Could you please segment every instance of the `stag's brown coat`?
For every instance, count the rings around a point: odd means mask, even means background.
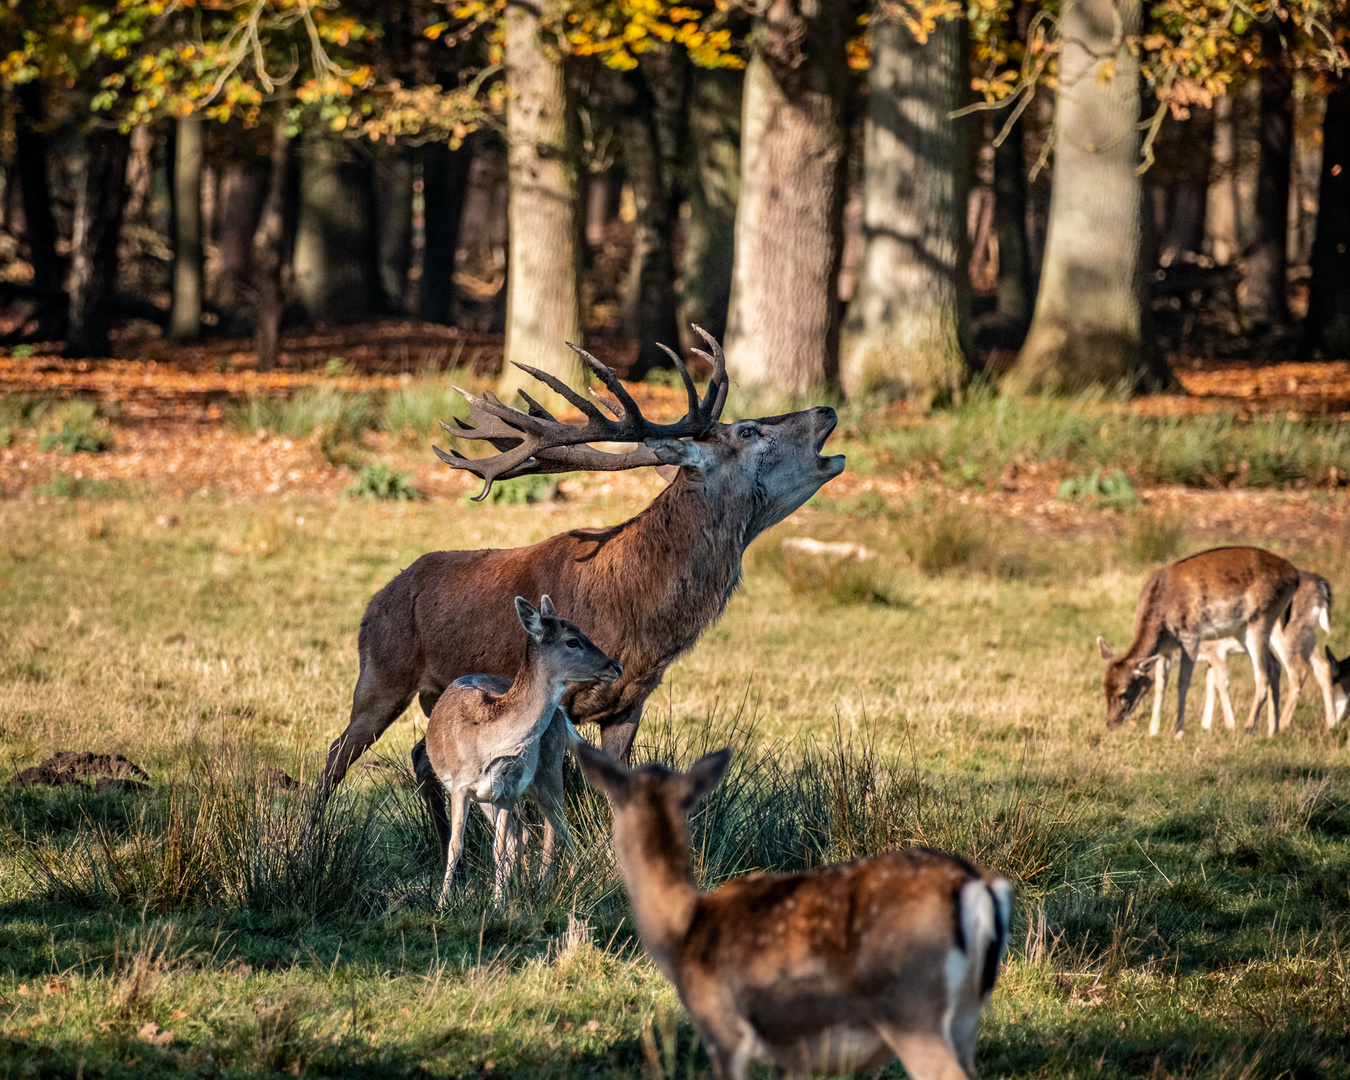
[[[1185,699],[1201,640],[1240,634],[1252,659],[1256,678],[1256,691],[1246,730],[1253,731],[1261,703],[1268,703],[1268,732],[1273,735],[1278,729],[1278,667],[1272,672],[1271,632],[1278,621],[1288,622],[1291,601],[1299,582],[1299,572],[1289,562],[1265,550],[1247,547],[1229,547],[1200,553],[1156,571],[1145,585],[1136,609],[1132,644],[1124,656],[1117,656],[1100,637],[1097,643],[1107,666],[1103,679],[1108,728],[1120,726],[1158,675],[1154,665],[1165,662],[1164,654],[1179,654],[1177,738],[1183,736]]]

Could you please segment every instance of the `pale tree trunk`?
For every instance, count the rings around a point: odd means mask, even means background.
[[[429,144],[421,148],[425,240],[419,291],[419,314],[424,319],[445,324],[452,323],[456,256],[473,152],[471,143],[466,143],[456,151],[443,144]]]
[[[273,127],[268,185],[253,243],[253,314],[258,371],[272,370],[278,362],[279,332],[284,306],[282,275],[285,258],[284,254],[286,182],[290,158],[290,142],[284,108],[278,104],[278,114]]]
[[[1140,32],[1140,0],[1080,0],[1061,17],[1061,84],[1057,104],[1053,181],[1047,241],[1033,321],[1020,355],[1004,381],[1011,391],[1076,390],[1093,386],[1136,386],[1146,378],[1164,378],[1146,338],[1141,264],[1142,194],[1139,174],[1139,64],[1127,40]]]
[[[578,144],[571,126],[571,101],[562,59],[554,43],[543,41],[537,9],[518,2],[508,5],[505,16],[505,64],[510,91],[506,109],[509,177],[507,299],[503,372],[498,393],[506,401],[522,386],[546,407],[563,407],[559,397],[513,366],[517,362],[540,368],[578,389],[586,382],[585,368],[564,343],[584,343],[580,298]]]
[[[378,281],[371,184],[367,162],[352,159],[347,148],[321,137],[306,141],[302,151],[300,209],[293,260],[296,292],[310,318],[320,324],[337,325],[359,321],[377,309]]]
[[[117,250],[125,196],[125,178],[130,140],[115,130],[96,128],[83,139],[84,151],[77,193],[69,286],[70,308],[65,355],[73,357],[107,356],[110,351],[109,333],[112,324],[118,264]]]
[[[697,324],[720,340],[725,334],[733,268],[735,218],[740,188],[741,108],[745,74],[740,70],[694,68],[691,72],[691,88],[688,114],[692,159],[689,195],[690,214],[686,229],[682,271],[683,285],[680,302],[680,323]]]
[[[203,280],[202,187],[204,156],[203,124],[200,116],[187,116],[176,120],[175,156],[173,173],[174,193],[174,270],[169,339],[177,343],[193,342],[200,338]]]
[[[1206,211],[1206,234],[1210,253],[1217,264],[1226,266],[1236,258],[1238,250],[1238,204],[1236,134],[1231,94],[1215,99],[1212,172]]]
[[[25,225],[24,237],[29,247],[29,257],[34,270],[33,284],[36,301],[34,340],[51,341],[65,336],[67,301],[63,286],[63,268],[57,250],[57,229],[51,208],[43,83],[32,81],[18,86],[16,93],[19,109],[15,122],[16,165],[21,193]]]
[[[968,68],[964,20],[942,21],[923,45],[903,23],[876,14],[871,21],[872,62],[869,74],[864,183],[864,246],[857,288],[843,328],[841,368],[844,388],[851,397],[913,398],[926,404],[958,397],[970,371],[966,356],[969,278],[966,253],[969,119],[949,117],[963,102]]]
[[[1261,35],[1263,67],[1260,73],[1259,159],[1253,240],[1247,251],[1243,282],[1244,286],[1243,309],[1257,325],[1282,326],[1288,323],[1287,279],[1288,210],[1293,143],[1293,113],[1292,78],[1282,56],[1283,48],[1280,25],[1273,18],[1262,26]]]
[[[837,280],[841,254],[847,135],[842,110],[846,74],[845,41],[852,22],[848,5],[831,0],[772,0],[756,31],[754,51],[745,77],[742,146],[742,181],[736,219],[734,262],[726,339],[727,366],[732,378],[745,386],[768,388],[785,395],[811,394],[838,381],[838,317]]]
[[[1304,347],[1307,352],[1319,352],[1326,358],[1350,359],[1350,85],[1342,84],[1328,96],[1323,126],[1323,157],[1320,177],[1318,217],[1311,261],[1312,272],[1309,308],[1304,330]]]

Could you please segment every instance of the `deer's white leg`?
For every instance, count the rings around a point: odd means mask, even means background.
[[[1229,690],[1229,679],[1226,658],[1221,658],[1211,669],[1215,675],[1216,687],[1224,714],[1226,727],[1231,730],[1236,730],[1236,720]]]
[[[1332,680],[1330,665],[1322,651],[1315,648],[1309,659],[1314,677],[1321,691],[1323,702],[1325,724],[1329,728],[1335,725],[1335,706],[1333,697]]]
[[[460,791],[450,791],[451,817],[446,855],[446,871],[438,904],[444,904],[450,890],[453,874],[463,850],[467,811],[467,793]]]
[[[1201,722],[1202,729],[1207,730],[1211,729],[1216,697],[1216,671],[1212,662],[1207,669],[1205,699]]]
[[[878,1033],[896,1054],[911,1080],[971,1080],[949,1042],[936,1033],[930,1034],[902,1030],[889,1024],[877,1024]]]
[[[1273,735],[1278,728],[1278,716],[1275,710],[1278,698],[1277,685],[1272,695],[1270,672],[1272,654],[1269,637],[1269,627],[1253,623],[1247,627],[1245,638],[1248,654],[1252,660],[1255,685],[1255,694],[1245,729],[1246,734],[1254,734],[1261,705],[1266,702],[1268,708],[1268,734]]]
[[[1156,736],[1159,732],[1164,698],[1170,663],[1165,657],[1159,656],[1154,665],[1154,671],[1155,689],[1153,707],[1149,731],[1149,736]]]

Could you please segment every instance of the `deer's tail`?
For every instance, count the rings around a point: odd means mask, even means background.
[[[990,993],[996,981],[999,965],[1006,950],[1012,914],[1013,886],[1007,879],[1000,877],[988,882],[974,877],[962,888],[959,900],[959,926],[969,968],[980,972],[979,993],[982,1000]]]
[[[1320,579],[1318,583],[1319,613],[1319,624],[1324,632],[1330,633],[1329,616],[1332,604],[1332,593],[1330,583],[1324,579]]]

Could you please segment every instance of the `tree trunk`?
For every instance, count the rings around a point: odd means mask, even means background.
[[[1214,119],[1213,110],[1192,104],[1189,118],[1178,122],[1168,117],[1164,124],[1174,125],[1165,165],[1161,153],[1153,169],[1166,183],[1166,220],[1160,244],[1163,259],[1169,264],[1187,253],[1200,254],[1204,244],[1206,207],[1213,153]]]
[[[1262,25],[1261,32],[1263,67],[1260,74],[1260,107],[1258,136],[1260,149],[1253,240],[1248,249],[1244,277],[1243,308],[1257,325],[1282,326],[1289,322],[1287,299],[1287,259],[1288,211],[1293,143],[1293,106],[1291,73],[1284,62],[1280,26],[1273,18]]]
[[[1025,161],[1023,123],[1020,117],[1012,126],[1003,142],[994,150],[995,198],[995,225],[998,242],[997,313],[1000,320],[1021,335],[1030,322],[1034,297],[1034,289],[1027,226],[1028,197],[1027,188],[1028,167]]]
[[[1059,35],[1063,43],[1049,228],[1037,300],[1028,337],[1005,382],[1012,391],[1076,390],[1092,386],[1136,386],[1145,379],[1166,377],[1145,337],[1144,284],[1140,263],[1142,231],[1142,190],[1138,173],[1139,64],[1127,40],[1140,32],[1140,0],[1081,0],[1063,13]],[[1102,62],[1115,65],[1109,76],[1100,69]]]
[[[44,127],[45,115],[42,83],[33,80],[17,87],[18,111],[15,134],[16,165],[21,193],[29,257],[34,270],[33,286],[37,302],[33,338],[40,341],[56,340],[65,336],[67,303],[63,285],[63,266],[56,249],[57,229],[52,213],[48,171],[47,141]]]
[[[688,116],[693,163],[689,188],[690,213],[685,233],[679,322],[697,324],[720,340],[725,335],[733,269],[735,221],[740,188],[741,109],[745,79],[742,70],[694,68],[691,73],[691,89]]]
[[[429,144],[421,148],[424,213],[424,244],[419,303],[419,316],[429,321],[448,324],[453,321],[454,277],[461,222],[468,189],[469,171],[472,160],[472,143],[466,143],[456,151],[443,144]]]
[[[680,342],[672,242],[677,210],[671,177],[663,164],[658,134],[655,101],[646,79],[633,72],[628,79],[634,95],[623,120],[624,160],[635,203],[635,240],[628,280],[622,303],[621,324],[625,334],[639,341],[638,356],[627,377],[642,380],[651,369],[674,366],[656,343],[677,349]]]
[[[267,173],[260,168],[260,161],[255,160],[227,165],[223,171],[221,186],[222,207],[217,242],[219,266],[214,293],[215,303],[226,312],[231,323],[237,322],[243,303],[242,294],[249,276],[253,237],[257,232],[267,181]]]
[[[174,274],[169,339],[177,343],[194,342],[200,337],[203,281],[202,179],[205,158],[202,120],[200,116],[189,116],[177,119],[174,170]]]
[[[523,386],[547,408],[562,407],[561,398],[512,365],[520,362],[544,370],[576,389],[586,384],[586,369],[564,343],[583,344],[583,328],[580,299],[578,141],[571,125],[571,98],[562,60],[554,43],[542,40],[538,11],[524,4],[511,4],[505,14],[505,64],[510,91],[506,108],[509,176],[507,298],[504,366],[498,394],[506,401]]]
[[[113,130],[94,128],[83,140],[85,149],[77,191],[69,288],[70,308],[65,355],[72,357],[104,357],[110,353],[109,333],[112,323],[118,266],[117,251],[125,194],[125,176],[129,150],[129,138]]]
[[[732,378],[745,385],[767,387],[791,396],[814,393],[838,380],[838,322],[837,277],[840,263],[847,138],[842,112],[846,76],[845,41],[852,24],[848,5],[828,0],[772,0],[756,28],[754,50],[745,78],[742,147],[742,181],[736,219],[734,263],[726,340],[727,365]]]
[[[293,260],[297,294],[309,317],[319,324],[336,325],[358,321],[373,313],[378,292],[376,247],[368,163],[350,158],[345,148],[321,137],[306,140],[301,161],[301,203]]]
[[[1211,177],[1206,214],[1206,234],[1209,251],[1217,264],[1226,266],[1237,256],[1238,244],[1237,140],[1232,95],[1225,95],[1215,99]]]
[[[1309,307],[1304,330],[1304,348],[1308,353],[1319,352],[1326,358],[1350,359],[1350,85],[1341,84],[1328,96],[1323,126],[1323,157],[1320,176],[1319,207],[1311,262],[1312,272]]]
[[[278,356],[280,326],[284,304],[281,272],[285,261],[284,245],[286,232],[285,211],[287,176],[290,160],[290,140],[283,108],[279,107],[273,129],[267,192],[253,240],[254,326],[258,370],[267,371],[275,367]]]
[[[958,397],[970,371],[966,357],[969,278],[967,263],[968,119],[948,119],[963,102],[968,70],[965,25],[960,19],[940,22],[926,44],[919,44],[903,22],[879,16],[871,21],[872,62],[869,74],[864,183],[864,247],[857,288],[844,326],[841,364],[844,388],[851,397],[879,395],[889,399],[914,398],[926,403]]]
[[[405,297],[412,254],[413,164],[411,154],[406,148],[397,147],[376,156],[372,170],[374,182],[372,196],[375,218],[377,245],[377,268],[380,287],[379,309],[387,314],[397,315],[406,312]]]

